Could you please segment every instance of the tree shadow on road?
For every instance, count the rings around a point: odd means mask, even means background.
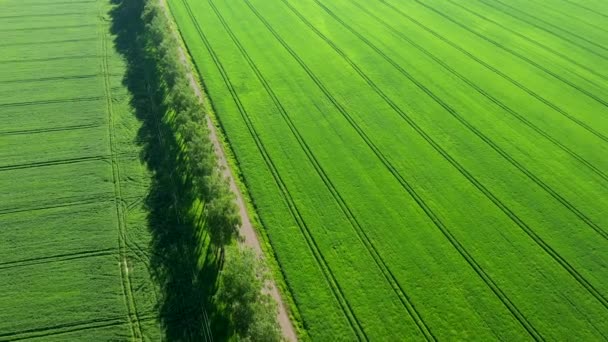
[[[148,227],[152,237],[149,252],[153,279],[160,292],[158,312],[164,338],[171,341],[201,341],[211,339],[226,339],[229,334],[227,321],[213,302],[212,297],[215,292],[219,267],[218,259],[205,242],[205,233],[201,226],[201,218],[195,213],[201,211],[192,192],[191,181],[186,173],[182,153],[168,117],[168,112],[163,102],[167,95],[161,84],[161,79],[152,59],[147,55],[143,44],[145,25],[142,15],[144,7],[144,0],[113,0],[114,7],[110,13],[111,31],[115,38],[114,45],[126,62],[127,68],[123,83],[129,89],[134,115],[142,122],[137,139],[142,151],[140,156],[151,172],[153,179],[145,202],[148,212]]]

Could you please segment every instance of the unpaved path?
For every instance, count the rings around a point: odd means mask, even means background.
[[[244,238],[243,244],[248,247],[252,248],[258,256],[264,257],[260,242],[250,219],[243,196],[235,181],[235,178],[227,162],[226,154],[218,137],[217,129],[209,117],[207,115],[207,125],[217,158],[225,177],[229,180],[230,188],[235,195],[242,223],[240,230],[241,234]],[[275,282],[271,278],[269,292],[278,305],[278,314],[277,318],[281,328],[284,338],[290,341],[297,341],[297,336],[293,325],[287,313],[286,306],[282,299]],[[203,92],[195,77],[192,69],[188,61],[186,53],[180,44],[178,47],[180,58],[186,69],[191,87],[199,98],[204,101],[205,99]],[[165,0],[158,0],[165,15],[170,23],[174,22]],[[180,42],[182,38],[173,26],[171,31]]]

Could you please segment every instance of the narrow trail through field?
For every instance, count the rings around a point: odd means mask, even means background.
[[[212,143],[224,176],[228,179],[231,191],[236,195],[236,202],[238,206],[242,223],[240,228],[240,232],[244,239],[242,244],[252,249],[259,256],[263,257],[263,253],[260,242],[257,236],[248,213],[243,196],[238,187],[231,169],[228,165],[226,155],[218,136],[217,129],[211,120],[207,115],[207,125]],[[271,279],[269,285],[269,293],[278,305],[278,314],[277,316],[283,336],[289,341],[297,341],[297,336],[293,325],[289,317],[285,303],[282,299],[274,280]],[[203,100],[204,96],[201,88],[195,77],[189,64],[186,53],[181,45],[178,48],[181,62],[185,65],[190,85],[198,97]],[[158,0],[170,23],[174,21],[173,20],[165,0]],[[173,26],[171,31],[180,42],[182,38]]]

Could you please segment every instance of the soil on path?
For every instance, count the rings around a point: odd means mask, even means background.
[[[242,224],[240,228],[240,232],[244,239],[242,244],[252,249],[259,257],[264,257],[260,242],[250,219],[243,196],[236,183],[235,178],[229,165],[215,126],[207,115],[207,125],[217,158],[222,170],[223,174],[228,179],[231,190],[236,196],[236,201],[238,206]],[[273,299],[278,303],[278,313],[277,318],[284,338],[290,341],[297,341],[297,336],[293,325],[288,315],[286,306],[282,299],[275,282],[271,278],[268,290]],[[178,46],[180,58],[186,69],[188,78],[191,86],[197,96],[204,101],[205,99],[203,92],[190,66],[186,53],[181,45]],[[173,22],[168,6],[165,0],[159,0],[161,7],[170,23]],[[172,32],[180,42],[181,38],[177,31]]]

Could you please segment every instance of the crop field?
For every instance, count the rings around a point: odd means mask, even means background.
[[[157,293],[149,271],[147,213],[143,203],[149,188],[150,176],[141,160],[138,136],[141,125],[130,104],[131,96],[123,81],[127,67],[115,48],[115,35],[111,34],[110,1],[20,0],[0,0],[0,171],[0,341],[32,340],[61,341],[159,340],[160,332],[156,311]]]
[[[608,2],[592,0],[419,0],[169,0],[170,8],[211,99],[218,121],[224,130],[294,302],[292,308],[310,339],[321,341],[340,340],[606,340],[608,334]]]

